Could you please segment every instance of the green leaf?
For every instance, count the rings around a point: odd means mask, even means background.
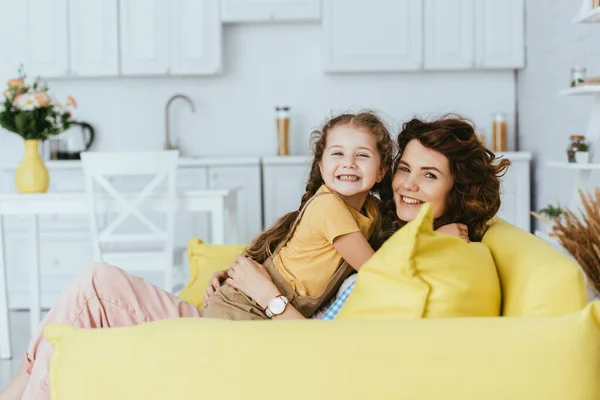
[[[19,133],[25,133],[28,127],[29,123],[29,119],[26,113],[18,113],[15,117],[15,125]]]

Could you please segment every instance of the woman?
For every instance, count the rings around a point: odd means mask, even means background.
[[[487,227],[487,223],[500,209],[500,178],[511,163],[507,160],[496,161],[495,155],[480,143],[473,127],[466,119],[447,117],[430,122],[414,119],[404,124],[398,138],[399,154],[395,164],[391,185],[382,184],[381,196],[384,219],[387,224],[373,245],[376,249],[398,229],[416,217],[422,204],[427,202],[432,203],[434,215],[434,228],[441,232],[456,235],[467,241],[481,241]],[[239,255],[229,269],[215,274],[205,294],[205,301],[223,281],[251,297],[262,307],[267,307],[270,301],[280,295],[262,265]],[[335,301],[320,318],[325,319],[334,319],[354,287],[356,273],[345,281]],[[302,315],[289,304],[274,319],[304,319]]]
[[[422,202],[433,202],[436,228],[440,231],[460,236],[465,240],[481,240],[488,220],[495,215],[500,206],[499,177],[509,164],[505,159],[494,165],[495,156],[478,142],[472,124],[458,118],[443,118],[432,122],[425,122],[415,119],[405,124],[398,138],[400,152],[393,175],[389,174],[380,194],[386,226],[374,243],[375,248],[406,222],[414,219]],[[23,365],[9,386],[0,396],[0,400],[39,398],[49,398],[47,374],[53,349],[44,339],[42,333],[43,326],[50,323],[70,323],[77,327],[96,328],[133,325],[154,320],[181,317],[202,317],[202,312],[192,305],[153,286],[142,279],[125,273],[117,268],[100,264],[85,271],[62,293],[57,303],[48,314],[32,339]],[[239,289],[264,307],[279,294],[262,266],[248,259],[238,256],[231,269],[215,274],[205,296],[210,295],[222,280]],[[355,274],[345,282],[335,302],[320,318],[333,319],[353,287]],[[300,319],[305,318],[288,304],[280,315],[275,315],[273,319]]]

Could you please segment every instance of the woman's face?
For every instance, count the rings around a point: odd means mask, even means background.
[[[418,140],[414,139],[408,143],[400,160],[392,182],[392,189],[394,193],[394,199],[398,218],[406,222],[414,220],[418,213],[422,204],[428,202],[432,204],[435,219],[444,213],[448,197],[454,181],[450,172],[448,159],[441,153],[424,147]]]

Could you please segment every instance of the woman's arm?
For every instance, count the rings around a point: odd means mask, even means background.
[[[229,276],[225,283],[241,291],[254,300],[264,309],[272,299],[281,294],[262,265],[249,258],[238,255],[227,272]],[[272,318],[276,320],[295,320],[304,319],[306,318],[290,304],[287,305],[283,313]]]

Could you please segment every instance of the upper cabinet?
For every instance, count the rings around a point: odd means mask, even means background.
[[[116,76],[119,72],[118,43],[118,0],[69,0],[69,21],[70,33],[69,37],[70,59],[70,76]]]
[[[524,67],[524,0],[425,0],[425,69],[516,69]]]
[[[171,40],[170,69],[171,74],[185,75],[190,74],[213,74],[221,72],[222,66],[222,27],[219,17],[220,13],[218,0],[172,0],[171,5],[171,25],[170,36]]]
[[[475,23],[474,19],[475,13],[475,2],[480,0],[425,0],[424,20],[425,46],[425,69],[469,69],[475,66],[475,52],[474,39]]]
[[[323,57],[325,70],[331,72],[380,71],[403,71],[420,69],[423,63],[422,46],[422,0],[325,0],[323,7]]]
[[[476,24],[476,58],[477,68],[521,68],[525,66],[524,25],[524,0],[476,0],[475,18]]]
[[[287,21],[318,21],[321,16],[321,0],[221,0],[221,15],[222,21],[227,23],[250,22]],[[326,2],[330,0],[323,0]]]
[[[4,87],[6,81],[17,76],[19,65],[22,63],[26,64],[28,41],[27,39],[29,26],[28,21],[16,17],[27,15],[28,7],[28,1],[22,0],[20,1],[0,1],[0,15],[3,16],[0,26],[0,52],[1,56],[0,67],[0,87]]]
[[[16,76],[19,65],[23,64],[28,75],[32,77],[39,75],[46,77],[64,76],[68,74],[69,66],[67,14],[67,0],[21,0],[17,1],[0,1],[0,13],[3,17],[0,26],[0,50],[3,58],[0,64],[0,72],[4,78]]]
[[[11,39],[0,40],[0,50],[4,57],[0,65],[0,76],[16,76],[18,66],[22,63],[28,76],[35,77],[49,78],[79,76],[114,76],[118,75],[117,28],[117,0],[108,0],[100,2],[93,0],[22,0],[0,2],[0,16],[26,16],[24,23],[20,18],[4,18],[0,28],[0,37]]]
[[[121,71],[123,75],[151,75],[208,74],[220,72],[222,63],[221,59],[222,31],[220,20],[219,0],[120,0],[121,54]]]
[[[123,75],[149,75],[168,74],[170,66],[169,55],[169,33],[170,21],[168,16],[170,11],[169,0],[120,0],[120,27],[121,71]]]

